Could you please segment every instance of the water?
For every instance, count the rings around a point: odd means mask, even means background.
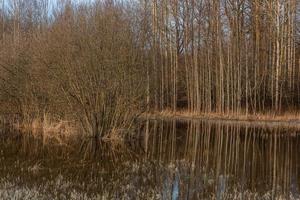
[[[65,145],[59,145],[55,142],[46,142],[42,139],[33,139],[30,135],[8,134],[4,132],[0,134],[0,199],[170,199],[174,200],[179,199],[300,199],[300,130],[295,128],[286,128],[278,126],[269,127],[215,122],[193,121],[188,122],[153,120],[142,124],[139,133],[130,142],[109,144],[96,142],[92,139],[72,141]]]

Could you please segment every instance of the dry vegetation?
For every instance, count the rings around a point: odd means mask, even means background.
[[[1,13],[2,19],[2,33],[0,53],[1,105],[2,112],[14,113],[18,115],[21,123],[17,126],[23,130],[31,129],[34,133],[41,132],[44,136],[67,135],[80,132],[90,137],[101,138],[105,137],[112,132],[122,134],[134,129],[134,121],[142,110],[141,101],[145,90],[143,83],[143,71],[141,53],[135,43],[135,34],[128,11],[120,5],[107,2],[96,2],[92,5],[82,4],[78,5],[70,1],[62,2],[52,9],[50,1],[25,0],[27,1],[6,1]]]
[[[271,111],[263,113],[248,114],[244,111],[239,113],[238,115],[235,113],[220,113],[212,112],[208,113],[204,112],[191,112],[186,110],[182,110],[174,112],[171,110],[163,110],[165,111],[148,113],[142,114],[143,118],[166,118],[173,119],[171,118],[182,119],[205,119],[218,120],[231,121],[247,122],[259,123],[257,122],[275,123],[293,125],[293,124],[298,125],[300,124],[300,113],[292,111],[279,114],[275,114],[275,113]]]
[[[298,115],[282,114],[291,109],[295,114],[299,109],[300,102],[299,39],[299,0],[268,0],[264,1],[252,0],[187,0],[143,0],[122,2],[115,0],[97,0],[90,2],[65,1],[35,0],[2,0],[0,12],[0,113],[18,114],[20,121],[19,127],[37,129],[43,129],[42,133],[80,132],[90,137],[101,138],[113,138],[134,131],[136,118],[143,112],[171,110],[176,113],[183,108],[189,113],[215,113],[203,115],[207,117],[214,116],[257,120],[271,118],[278,120],[298,118]],[[57,129],[70,129],[65,132]]]

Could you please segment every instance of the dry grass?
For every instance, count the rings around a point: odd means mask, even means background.
[[[19,130],[24,133],[30,133],[35,137],[42,137],[44,143],[46,143],[50,141],[55,141],[62,145],[63,144],[65,144],[67,140],[74,136],[78,135],[79,130],[76,126],[75,124],[70,121],[57,120],[53,119],[48,115],[44,114],[42,118],[37,118],[30,120],[25,120],[21,123],[16,124],[15,127]]]
[[[36,138],[42,138],[44,145],[50,142],[54,142],[57,144],[62,145],[66,145],[70,139],[74,139],[78,136],[88,136],[82,129],[81,124],[74,121],[69,121],[58,119],[51,118],[49,114],[44,114],[43,117],[36,118],[23,120],[13,124],[14,128],[22,133],[26,134],[30,134]],[[103,137],[99,138],[102,142],[109,143],[116,145],[120,145],[124,143],[127,137],[132,133],[133,121],[127,114],[121,124],[109,123],[113,125],[107,129]]]
[[[178,119],[207,119],[224,120],[245,121],[249,121],[270,122],[299,122],[300,124],[300,113],[291,111],[292,112],[287,112],[280,114],[276,114],[271,112],[263,113],[248,114],[248,116],[245,112],[237,113],[229,113],[227,114],[214,112],[210,113],[188,112],[190,111],[182,110],[174,112],[170,110],[166,110],[159,112],[155,112],[148,114],[144,114],[144,116],[153,117],[171,118]]]

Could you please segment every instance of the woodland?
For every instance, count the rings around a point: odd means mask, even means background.
[[[231,113],[235,115],[263,113],[267,112],[276,115],[286,112],[298,113],[300,106],[300,2],[296,0],[125,0],[108,0],[80,1],[64,0],[60,1],[42,0],[1,0],[0,19],[0,114],[5,115],[17,115],[23,124],[33,124],[34,120],[45,121],[46,119],[76,121],[86,134],[102,137],[113,131],[130,130],[134,125],[137,118],[143,113],[168,110],[174,112],[182,110],[192,113],[215,113],[224,114]]]

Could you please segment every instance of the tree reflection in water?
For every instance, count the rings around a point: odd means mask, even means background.
[[[48,190],[47,195],[56,194],[64,195],[67,200],[76,191],[79,200],[83,198],[79,194],[83,193],[87,198],[129,199],[278,199],[299,198],[299,165],[299,130],[291,128],[245,126],[218,122],[192,121],[186,122],[174,121],[151,120],[142,124],[136,137],[122,143],[115,143],[101,142],[93,139],[75,140],[65,145],[57,145],[53,143],[44,144],[42,139],[33,139],[29,135],[9,134],[1,134],[0,141],[1,160],[0,165],[0,194],[19,187],[43,194]]]

